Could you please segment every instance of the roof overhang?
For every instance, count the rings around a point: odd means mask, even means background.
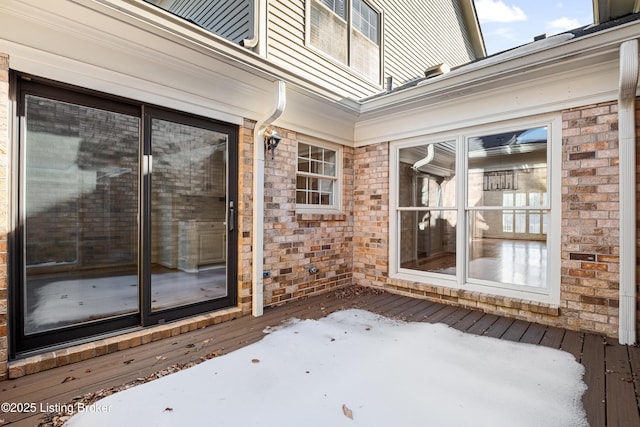
[[[619,18],[632,13],[636,13],[640,12],[640,0],[593,0],[593,10],[594,22],[596,25],[602,23],[610,21],[614,19]]]
[[[483,58],[487,56],[484,40],[473,0],[460,0],[460,5],[462,12],[463,18],[471,43],[476,58]]]
[[[441,76],[423,81],[413,87],[367,100],[361,104],[360,115],[354,131],[354,145],[359,146],[407,138],[497,121],[565,110],[569,108],[617,99],[619,46],[625,41],[638,38],[640,31],[640,19],[575,38],[570,34],[558,35],[463,66]]]

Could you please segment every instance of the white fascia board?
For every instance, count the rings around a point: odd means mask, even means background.
[[[365,115],[356,125],[355,134],[355,146],[359,146],[464,128],[472,126],[559,111],[575,107],[616,99],[618,73],[615,55],[611,55],[606,61],[587,67],[580,68],[580,73],[572,71],[548,75],[539,75],[520,82],[513,82],[498,81],[489,89],[480,90],[473,88],[454,90],[449,93],[422,103],[412,104],[410,108],[396,112],[386,111],[382,120],[376,115],[370,118]]]
[[[360,107],[357,100],[346,99],[340,94],[301,76],[294,72],[259,55],[248,49],[227,40],[142,0],[69,0],[75,3],[81,4],[103,15],[122,22],[128,27],[138,28],[153,37],[170,41],[184,49],[192,50],[202,55],[216,59],[221,63],[225,63],[233,70],[242,70],[263,78],[268,78],[271,82],[282,81],[308,89],[330,102],[337,102],[355,111]],[[102,30],[109,31],[111,23]],[[38,0],[23,0],[34,2]]]
[[[40,3],[52,6],[49,11],[24,3],[2,2],[0,6],[0,51],[9,53],[11,69],[138,100],[162,105],[235,123],[245,117],[258,117],[266,112],[266,107],[261,100],[271,96],[273,79],[266,75],[260,76],[227,64],[214,57],[207,56],[103,15],[92,13],[77,5],[67,2]]]
[[[138,0],[83,0],[42,2],[35,0],[3,0],[0,4],[0,51],[10,54],[11,69],[67,83],[206,116],[233,123],[241,122],[243,118],[257,120],[266,115],[274,81],[283,80],[291,83],[288,87],[296,86],[313,94],[315,106],[324,104],[324,109],[336,108],[355,118],[359,104],[288,74],[253,53],[177,18],[171,20],[165,11]],[[351,124],[349,144],[352,140],[354,118]]]

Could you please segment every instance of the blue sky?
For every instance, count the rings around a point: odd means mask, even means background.
[[[488,55],[531,42],[535,36],[544,34],[548,36],[593,23],[593,17],[592,0],[474,0]]]

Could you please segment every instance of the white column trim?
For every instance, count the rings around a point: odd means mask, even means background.
[[[636,340],[636,229],[636,166],[635,100],[638,81],[638,39],[623,42],[620,47],[620,74],[618,104],[619,128],[620,220],[620,255],[619,302],[619,344],[634,344]]]

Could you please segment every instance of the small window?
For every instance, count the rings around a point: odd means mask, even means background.
[[[298,208],[305,208],[326,210],[327,209],[338,209],[339,203],[339,185],[340,153],[339,149],[299,142],[298,147],[296,184],[296,201]]]
[[[353,15],[352,19],[354,28],[358,30],[375,43],[378,44],[378,18],[379,14],[363,0],[353,0]]]

